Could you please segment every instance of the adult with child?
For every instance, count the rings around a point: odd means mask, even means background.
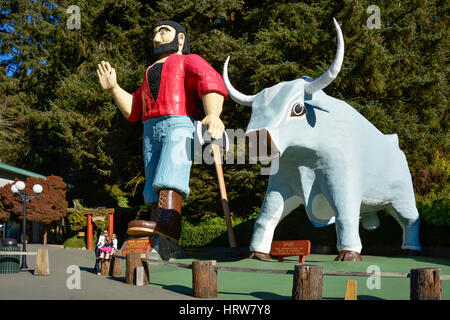
[[[106,241],[106,236],[108,236],[108,232],[107,230],[103,230],[102,234],[100,235],[97,243],[95,248],[95,252],[96,260],[94,268],[94,273],[101,274],[100,271],[100,250],[104,245]]]

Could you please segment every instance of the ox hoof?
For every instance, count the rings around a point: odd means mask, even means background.
[[[272,258],[269,254],[265,253],[258,252],[252,251],[249,257],[249,259],[266,260],[272,260]]]
[[[422,256],[421,251],[409,249],[402,249],[401,254],[403,256]]]
[[[354,251],[342,250],[344,251],[340,251],[338,255],[335,259],[335,261],[362,261],[362,259],[359,253]]]

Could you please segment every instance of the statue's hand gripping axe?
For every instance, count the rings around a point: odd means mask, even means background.
[[[228,137],[225,131],[220,139],[211,139],[211,136],[207,130],[209,126],[202,124],[202,121],[196,121],[196,142],[202,145],[209,143],[211,148],[215,164],[216,170],[219,186],[222,205],[226,222],[227,227],[228,237],[230,248],[235,248],[237,247],[235,238],[232,226],[230,210],[229,207],[222,166],[222,162],[221,149],[228,151],[229,147],[229,142]]]

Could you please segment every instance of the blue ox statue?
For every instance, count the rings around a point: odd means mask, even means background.
[[[338,23],[334,20],[337,36],[337,50],[333,64],[326,72],[316,79],[305,77],[287,82],[282,82],[251,96],[240,93],[231,84],[228,77],[228,58],[224,66],[223,77],[230,95],[235,102],[252,107],[252,112],[246,135],[267,136],[271,149],[268,159],[279,161],[278,172],[270,176],[267,192],[255,225],[250,246],[251,258],[268,259],[275,228],[281,220],[300,205],[304,205],[308,216],[314,225],[319,227],[335,223],[337,235],[338,261],[361,261],[360,253],[362,248],[359,232],[359,220],[365,229],[372,230],[379,227],[378,210],[385,209],[396,219],[403,229],[403,250],[409,254],[417,254],[421,249],[419,241],[419,215],[416,207],[412,181],[405,155],[400,149],[397,134],[385,135],[347,103],[327,95],[322,90],[335,79],[341,68],[344,52],[343,36]]]

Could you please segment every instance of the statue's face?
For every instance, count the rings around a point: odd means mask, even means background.
[[[176,30],[172,27],[168,25],[163,25],[155,28],[154,32],[154,36],[153,40],[154,48],[156,48],[161,45],[171,43],[174,39],[176,35]]]
[[[178,33],[178,37],[176,39],[177,31],[172,26],[166,25],[162,25],[155,28],[154,33],[153,43],[154,47],[154,55],[159,56],[166,54],[172,53],[176,53],[181,54],[184,43],[184,33]]]

